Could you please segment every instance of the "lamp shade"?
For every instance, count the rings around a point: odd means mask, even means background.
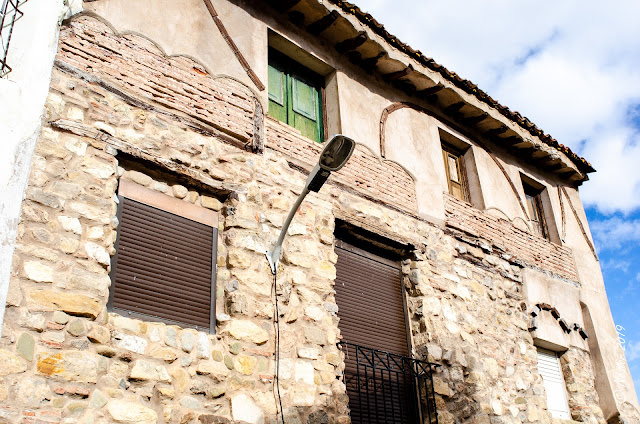
[[[330,171],[337,171],[343,167],[351,156],[355,147],[355,142],[351,139],[342,135],[334,135],[331,139],[325,146],[320,156],[319,165],[322,169]]]

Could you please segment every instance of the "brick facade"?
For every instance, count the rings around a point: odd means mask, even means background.
[[[479,245],[484,245],[499,252],[510,261],[520,262],[525,266],[536,268],[565,279],[577,285],[577,273],[570,248],[552,243],[541,237],[520,229],[507,220],[493,216],[482,211],[475,209],[468,204],[449,195],[445,195],[446,225],[456,231],[461,233],[461,236],[474,240]]]

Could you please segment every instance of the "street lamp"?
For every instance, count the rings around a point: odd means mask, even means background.
[[[266,256],[271,268],[272,273],[275,275],[281,254],[282,244],[287,232],[289,226],[297,210],[306,196],[311,191],[318,192],[324,184],[332,172],[340,170],[346,163],[352,154],[355,147],[355,142],[351,139],[342,135],[334,135],[326,145],[321,153],[319,160],[307,178],[304,188],[290,211],[281,231],[277,241],[271,250],[266,252]]]

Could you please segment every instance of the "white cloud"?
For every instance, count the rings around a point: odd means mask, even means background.
[[[640,341],[629,341],[625,348],[625,353],[627,361],[630,364],[635,361],[639,359],[640,359]]]
[[[601,267],[604,272],[609,271],[621,271],[627,273],[631,265],[631,262],[627,260],[624,260],[613,258],[606,260],[600,262]]]
[[[358,0],[358,4],[377,18],[395,35],[458,74],[473,81],[497,100],[528,117],[541,128],[591,162],[598,171],[581,189],[585,204],[594,206],[604,213],[619,211],[627,213],[640,208],[640,173],[637,165],[640,161],[640,117],[632,123],[627,113],[630,106],[640,104],[640,28],[636,18],[640,13],[640,2],[629,0],[602,3],[594,0],[534,1],[487,0],[482,2],[467,0],[435,0],[428,2],[415,2],[407,0]]]
[[[581,193],[584,204],[596,206],[601,212],[609,214],[617,210],[627,213],[640,208],[640,133],[625,127],[620,127],[595,132],[594,135],[584,147],[584,153],[587,158],[591,158],[592,164],[599,171],[591,175],[591,180],[584,184]]]
[[[630,220],[626,220],[617,216],[615,217],[590,222],[591,231],[595,240],[596,247],[600,250],[606,250],[619,249],[627,245],[640,243],[640,219]]]

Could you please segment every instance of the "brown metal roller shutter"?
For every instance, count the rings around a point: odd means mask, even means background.
[[[112,273],[113,285],[109,307],[203,328],[211,328],[214,323],[212,291],[214,271],[215,242],[218,229],[124,197],[120,197],[118,240],[116,246],[117,253],[114,262]]]
[[[344,341],[353,345],[343,345],[345,356],[344,379],[349,399],[350,416],[352,424],[404,424],[418,422],[412,418],[410,404],[413,398],[412,379],[406,369],[406,363],[397,356],[384,353],[408,356],[408,346],[401,283],[401,269],[399,263],[389,261],[369,252],[362,251],[343,242],[338,242],[336,248],[338,259],[336,266],[337,274],[335,288],[338,307],[339,325]]]
[[[408,357],[407,336],[401,285],[401,271],[400,264],[390,265],[389,261],[370,253],[363,253],[349,247],[346,243],[341,243],[343,247],[337,246],[336,251],[338,258],[336,266],[337,274],[335,286],[337,303],[339,308],[339,327],[343,337],[343,341]]]

